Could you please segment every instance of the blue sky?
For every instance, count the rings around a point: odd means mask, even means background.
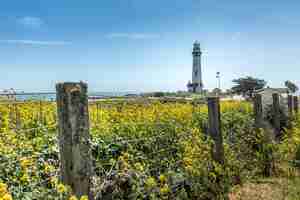
[[[0,8],[0,69],[1,74],[0,89],[11,88],[28,91],[53,91],[57,81],[74,81],[83,80],[88,82],[90,91],[168,91],[185,90],[187,81],[191,79],[192,59],[192,43],[196,40],[200,41],[203,52],[203,72],[204,84],[206,88],[213,88],[217,85],[215,75],[217,71],[221,72],[223,88],[228,88],[232,86],[232,79],[248,75],[266,79],[270,86],[277,87],[282,86],[284,81],[288,79],[300,84],[300,2],[296,0],[281,1],[277,0],[254,0],[250,1],[230,0],[150,0],[90,0],[86,1],[56,0],[47,1],[37,0],[2,0]]]

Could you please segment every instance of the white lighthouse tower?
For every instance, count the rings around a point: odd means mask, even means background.
[[[203,89],[202,74],[201,58],[202,52],[201,53],[200,43],[196,41],[193,45],[193,53],[192,51],[193,59],[193,65],[192,78],[192,82],[189,82],[187,86],[189,91],[192,92],[197,93],[201,93]]]

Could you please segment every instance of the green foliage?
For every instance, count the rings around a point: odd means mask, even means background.
[[[268,83],[264,80],[255,78],[248,76],[244,78],[234,79],[233,82],[236,85],[231,89],[233,93],[242,94],[243,96],[247,96],[251,97],[254,90],[257,90],[263,88]]]
[[[286,82],[284,83],[287,88],[292,92],[294,93],[298,91],[299,89],[297,85],[291,81],[287,80],[288,81],[284,81]]]
[[[232,187],[269,174],[270,170],[287,161],[299,159],[300,133],[300,119],[295,117],[293,128],[285,131],[285,135],[278,145],[271,142],[268,133],[254,128],[252,105],[247,102],[227,101],[229,102],[221,102],[221,115],[225,157],[225,162],[223,166],[215,162],[211,156],[213,144],[207,129],[208,114],[206,105],[199,105],[168,103],[163,104],[156,102],[144,104],[112,104],[97,110],[95,105],[89,106],[92,142],[92,150],[95,173],[93,190],[97,197],[104,199],[174,199],[181,200],[190,199],[195,200],[220,199],[226,199]],[[1,125],[0,134],[0,182],[7,184],[10,193],[14,199],[67,199],[73,192],[66,186],[61,185],[58,180],[59,166],[57,132],[55,125],[55,106],[49,104],[44,107],[43,114],[43,123],[31,113],[38,111],[32,103],[19,107],[23,130],[34,127],[34,130],[16,132],[10,125],[8,107],[0,106]]]

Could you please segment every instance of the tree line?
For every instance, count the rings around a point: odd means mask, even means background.
[[[264,79],[255,78],[250,76],[246,76],[246,77],[235,79],[233,81],[234,85],[231,89],[231,93],[236,94],[242,95],[244,97],[252,97],[254,92],[257,90],[265,88],[266,84],[267,86],[267,81],[263,80]],[[290,93],[294,93],[298,91],[299,89],[297,85],[293,82],[289,80],[288,80],[284,82],[284,86],[287,88]]]

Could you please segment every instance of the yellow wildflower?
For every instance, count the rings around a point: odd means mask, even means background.
[[[7,193],[8,194],[6,194],[1,198],[0,199],[3,200],[13,200],[12,196],[11,195]]]
[[[134,167],[139,171],[141,172],[144,171],[144,168],[142,164],[140,163],[135,163]]]
[[[78,198],[74,195],[73,195],[68,199],[71,200],[78,200]]]
[[[192,159],[187,157],[188,158],[184,158],[183,161],[186,166],[191,166],[193,164],[193,160]]]
[[[160,188],[160,193],[163,195],[165,195],[169,193],[170,191],[170,190],[167,184],[164,185],[164,186]]]
[[[67,190],[67,189],[64,185],[60,183],[60,184],[57,185],[57,189],[58,193],[62,193],[61,194],[66,192]]]
[[[53,188],[54,187],[58,184],[58,178],[56,177],[51,177],[50,182]]]
[[[146,180],[145,185],[146,183],[146,187],[151,188],[155,187],[156,186],[156,182],[154,178],[152,177],[150,177]]]
[[[54,171],[54,167],[51,165],[47,163],[45,163],[44,168],[44,172],[47,174],[52,173],[50,172]]]
[[[7,193],[7,185],[3,183],[0,182],[0,197]]]
[[[29,177],[27,173],[24,173],[22,177],[20,179],[21,182],[25,183],[29,181]]]
[[[165,175],[161,175],[160,174],[159,179],[161,183],[165,183],[167,181],[167,177]]]
[[[87,195],[85,195],[81,197],[80,200],[89,200]]]
[[[32,161],[30,159],[26,158],[22,158],[20,161],[20,164],[23,169],[25,169],[31,165]]]

